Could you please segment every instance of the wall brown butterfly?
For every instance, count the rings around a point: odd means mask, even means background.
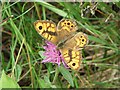
[[[36,30],[41,36],[54,44],[58,46],[58,48],[60,51],[64,59],[66,64],[72,69],[77,70],[79,70],[82,58],[82,54],[81,49],[88,43],[88,39],[87,35],[82,32],[76,32],[78,29],[77,25],[75,21],[70,19],[62,19],[57,25],[53,22],[48,20],[38,20],[34,22],[34,26]]]

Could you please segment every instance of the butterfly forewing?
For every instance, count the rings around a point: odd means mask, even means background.
[[[55,44],[58,42],[56,30],[57,29],[55,24],[54,23],[54,22],[46,20],[36,20],[38,21],[34,22],[34,26],[37,32],[44,38],[50,41]]]

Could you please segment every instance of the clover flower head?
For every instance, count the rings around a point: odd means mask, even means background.
[[[59,50],[57,50],[57,46],[52,43],[48,41],[45,41],[46,45],[43,47],[45,50],[44,54],[43,55],[47,57],[41,62],[44,63],[48,63],[49,62],[55,64],[55,63],[58,64],[59,67],[61,63],[62,62],[66,69],[67,68],[68,68],[67,64],[65,63],[64,59],[61,54]]]

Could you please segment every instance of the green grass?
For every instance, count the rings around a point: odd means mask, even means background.
[[[49,3],[43,2],[10,2],[12,3],[6,2],[1,3],[2,11],[2,18],[3,22],[0,22],[0,26],[2,26],[2,57],[1,64],[2,75],[0,83],[9,81],[15,85],[9,87],[18,87],[18,85],[22,88],[102,88],[120,88],[120,81],[119,83],[120,78],[119,74],[120,66],[119,68],[120,60],[120,2],[114,2],[106,3],[102,2],[98,3],[91,3],[87,2],[83,3],[75,2],[77,3],[71,2],[53,2]],[[42,45],[44,44],[43,39],[36,31],[33,25],[33,22],[39,19],[45,20],[47,19],[52,20],[57,23],[63,18],[71,18],[75,20],[78,24],[79,30],[77,31],[82,31],[88,35],[89,40],[89,44],[84,48],[83,53],[83,57],[81,69],[77,72],[72,70],[66,69],[62,65],[59,67],[50,63],[44,64],[41,63],[44,57],[44,56],[40,53],[44,51]],[[7,87],[6,84],[4,84],[4,87]],[[5,76],[5,72],[6,74],[7,76]],[[10,76],[10,78],[6,77]]]

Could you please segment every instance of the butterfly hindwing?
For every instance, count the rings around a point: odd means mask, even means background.
[[[70,49],[63,48],[61,49],[60,49],[63,59],[64,57],[65,62],[68,66],[69,67],[72,69],[77,70],[79,70],[82,58],[82,56],[81,51],[78,51]]]
[[[63,19],[60,21],[59,22],[57,26],[57,32],[59,41],[63,40],[69,37],[74,33],[75,33],[78,28],[76,22],[74,20],[70,19]]]
[[[88,39],[87,35],[81,32],[79,32],[65,42],[64,43],[63,47],[66,48],[70,49],[79,50],[83,48],[83,46],[84,48],[87,43],[88,43]]]

